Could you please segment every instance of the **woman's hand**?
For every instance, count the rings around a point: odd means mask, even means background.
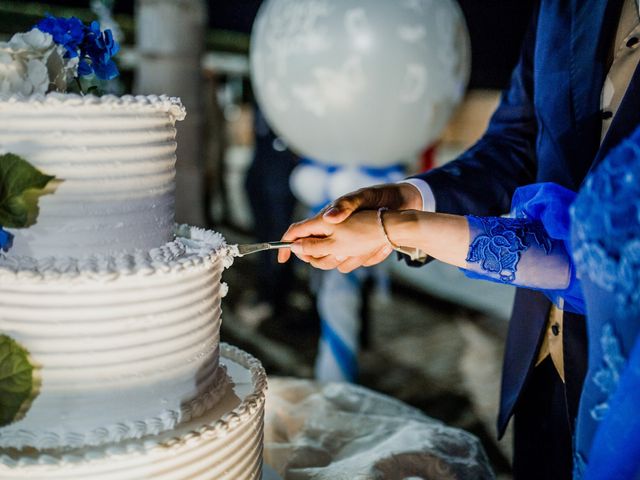
[[[290,250],[280,249],[278,259],[282,263],[286,262],[292,252],[304,261],[318,268],[327,270],[337,268],[344,273],[349,272],[360,266],[370,266],[381,262],[392,252],[392,245],[418,249],[434,258],[458,267],[465,267],[470,240],[467,219],[461,216],[410,210],[384,212],[383,218],[384,230],[379,223],[376,210],[364,210],[353,213],[340,223],[335,224],[327,222],[321,213],[310,219],[292,225],[283,236],[282,241],[294,242]]]
[[[409,183],[392,183],[378,185],[361,189],[338,198],[328,205],[318,214],[314,217],[292,225],[281,239],[285,241],[293,241],[299,238],[311,236],[322,237],[327,236],[331,231],[326,229],[331,224],[339,224],[347,220],[357,212],[368,210],[376,211],[380,206],[391,210],[422,209],[422,197],[417,188]],[[297,256],[318,268],[327,269],[337,268],[341,265],[340,270],[350,271],[360,266],[372,266],[382,261],[390,254],[380,249],[373,256],[370,251],[363,255],[349,258],[348,263],[344,264],[347,259],[337,259],[330,255],[321,258],[322,260],[301,253]],[[278,262],[285,263],[290,257],[291,252],[287,249],[280,249],[278,255]]]
[[[303,222],[292,225],[283,237],[283,241],[293,241],[290,251],[302,260],[311,264],[315,267],[326,270],[336,268],[343,273],[347,273],[361,266],[370,266],[382,262],[392,251],[377,218],[377,211],[365,210],[353,214],[341,223],[333,224],[327,222],[319,215]],[[279,261],[284,262],[289,258],[282,250],[279,254]]]

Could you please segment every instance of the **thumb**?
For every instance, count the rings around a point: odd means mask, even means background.
[[[323,214],[323,220],[328,223],[337,224],[342,222],[351,216],[354,212],[358,210],[362,202],[361,195],[356,192],[356,193],[343,196],[331,203],[327,208]]]

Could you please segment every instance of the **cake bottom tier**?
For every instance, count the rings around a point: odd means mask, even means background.
[[[219,403],[199,418],[179,425],[173,430],[161,434],[99,447],[39,451],[35,450],[14,451],[6,449],[0,450],[0,476],[3,480],[16,479],[51,479],[130,480],[152,479],[157,480],[193,480],[197,479],[236,480],[256,480],[261,478],[262,462],[264,407],[266,384],[266,375],[259,361],[242,350],[222,343],[220,363],[225,366],[230,380],[226,391]]]

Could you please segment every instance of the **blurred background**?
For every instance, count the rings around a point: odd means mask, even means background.
[[[330,297],[326,302],[326,278],[302,264],[276,265],[274,252],[237,259],[224,277],[230,288],[224,303],[222,337],[261,358],[269,374],[356,382],[405,401],[433,417],[476,434],[482,441],[497,475],[509,479],[510,438],[497,442],[494,426],[499,392],[503,344],[514,292],[511,287],[467,280],[459,271],[434,262],[425,268],[411,268],[391,257],[383,267],[357,278],[358,287],[348,298]],[[261,0],[61,0],[41,2],[0,0],[0,37],[4,41],[14,33],[28,30],[46,13],[100,21],[103,28],[112,28],[123,46],[116,59],[122,75],[106,89],[112,93],[168,94],[182,97],[188,112],[187,120],[178,125],[177,220],[222,231],[230,243],[277,240],[291,222],[308,216],[312,210],[291,192],[290,175],[301,162],[300,154],[288,148],[287,141],[274,132],[259,108],[251,83],[250,36]],[[471,57],[469,81],[462,100],[438,138],[413,157],[403,160],[403,176],[443,164],[473,144],[482,134],[515,65],[533,0],[458,0],[469,35]],[[346,371],[331,357],[330,347],[318,357],[325,323],[334,313],[352,318],[332,320],[347,325],[343,331],[351,356]]]

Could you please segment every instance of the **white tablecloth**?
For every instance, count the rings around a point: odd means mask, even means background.
[[[418,410],[399,401],[358,386],[337,383],[321,384],[307,380],[270,377],[265,420],[265,461],[285,480],[363,480],[367,479],[414,480],[422,479],[435,480],[481,480],[494,478],[484,450],[476,437],[460,429],[452,428],[424,415]]]

